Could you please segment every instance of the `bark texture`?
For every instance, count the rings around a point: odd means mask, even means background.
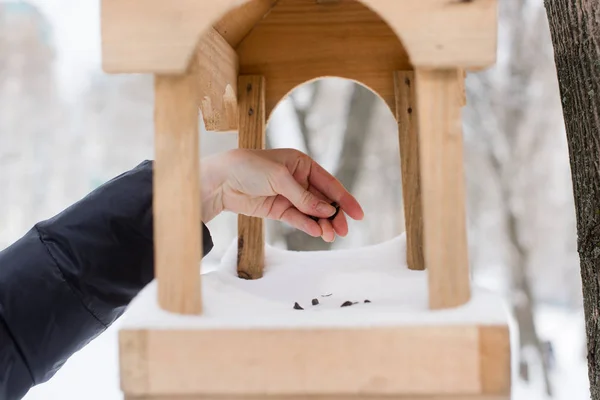
[[[600,235],[600,3],[596,0],[545,0],[545,6],[550,24],[570,157],[576,213],[578,238],[578,251],[580,259],[587,340],[587,351],[591,398],[595,400],[600,400]]]

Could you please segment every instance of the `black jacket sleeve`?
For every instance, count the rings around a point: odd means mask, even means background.
[[[32,386],[46,381],[53,376],[69,357],[102,332],[121,315],[134,296],[153,279],[152,174],[152,161],[146,161],[135,168],[113,179],[55,217],[37,224],[18,241],[0,253],[0,400],[21,399]],[[203,225],[204,255],[212,249],[212,240],[207,228]]]

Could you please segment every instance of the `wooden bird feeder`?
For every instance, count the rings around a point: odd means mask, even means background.
[[[201,114],[208,131],[239,132],[239,148],[264,149],[266,120],[280,100],[297,86],[314,79],[331,76],[347,78],[367,86],[387,103],[398,121],[407,236],[407,261],[409,268],[427,274],[429,313],[459,312],[465,304],[475,301],[470,284],[467,250],[461,109],[465,105],[464,71],[485,68],[496,62],[497,0],[102,0],[102,66],[107,73],[149,73],[155,75],[155,140],[154,195],[155,264],[158,303],[163,312],[182,315],[185,321],[204,319],[199,267],[201,259],[200,191],[198,118]],[[269,327],[248,329],[143,326],[121,330],[120,343],[122,388],[128,400],[257,399],[373,399],[385,396],[395,399],[445,400],[510,399],[510,351],[508,322],[488,324],[471,319],[463,323],[403,324],[354,328],[329,326],[306,329]],[[264,223],[261,219],[239,216],[238,274],[245,279],[261,279],[265,262]]]

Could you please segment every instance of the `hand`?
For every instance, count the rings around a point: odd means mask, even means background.
[[[364,212],[355,198],[335,178],[309,157],[301,152],[292,149],[252,150],[237,149],[203,159],[201,163],[202,191],[202,206],[203,222],[207,222],[224,210],[240,214],[283,221],[296,228],[314,237],[321,237],[328,242],[332,242],[336,234],[343,237],[349,232],[345,214],[356,220],[361,220],[364,216]],[[333,221],[328,220],[335,212],[332,201],[340,205],[340,211]],[[319,217],[318,223],[308,216]]]

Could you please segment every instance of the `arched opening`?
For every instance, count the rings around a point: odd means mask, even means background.
[[[278,223],[267,222],[267,239],[269,244],[293,250],[323,250],[331,248],[346,248],[377,243],[390,239],[404,231],[404,219],[398,141],[398,128],[395,118],[394,72],[413,69],[406,50],[396,33],[380,15],[367,6],[368,1],[350,0],[323,2],[312,0],[252,0],[241,3],[211,25],[236,51],[239,63],[239,75],[262,75],[265,79],[265,105],[267,121],[267,147],[295,147],[315,159],[339,179],[362,203],[368,218],[360,222],[349,221],[350,234],[332,245]]]
[[[337,178],[360,202],[365,212],[365,220],[356,222],[348,218],[349,234],[344,238],[337,238],[334,243],[326,243],[320,238],[313,238],[284,224],[271,221],[267,222],[267,243],[287,250],[306,251],[352,248],[379,243],[391,239],[404,231],[404,218],[399,151],[398,124],[387,103],[369,88],[357,82],[337,77],[328,77],[307,82],[296,87],[275,106],[267,127],[267,148],[295,148],[309,155]]]
[[[401,41],[389,25],[375,12],[358,0],[350,0],[322,3],[312,0],[278,0],[267,13],[235,47],[239,60],[239,75],[263,75],[267,81],[265,97],[267,118],[279,101],[295,87],[313,79],[330,76],[334,76],[362,82],[380,95],[390,108],[394,109],[393,71],[413,70],[406,50]],[[221,21],[232,19],[232,15],[228,14]],[[231,12],[242,12],[244,6]],[[258,1],[254,0],[249,5]]]
[[[309,154],[342,181],[363,205],[368,218],[359,222],[349,221],[350,234],[345,238],[338,238],[333,246],[279,223],[267,222],[267,240],[269,244],[294,250],[323,250],[331,248],[347,248],[382,242],[404,232],[404,219],[398,141],[398,128],[395,118],[394,72],[413,69],[406,50],[393,29],[374,11],[359,0],[343,0],[332,2],[319,2],[315,0],[250,0],[240,4],[215,21],[211,26],[235,49],[239,63],[239,75],[260,75],[265,77],[265,105],[267,121],[267,145],[271,147],[294,147]],[[312,93],[315,87],[324,87],[319,92],[327,96],[327,107],[313,107],[320,100]],[[364,109],[369,118],[357,118],[357,123],[348,124],[355,129],[351,132],[346,126],[352,116],[361,115],[349,109]],[[337,134],[331,134],[333,125]],[[356,162],[353,152],[359,154]],[[289,134],[289,129],[299,133]]]

